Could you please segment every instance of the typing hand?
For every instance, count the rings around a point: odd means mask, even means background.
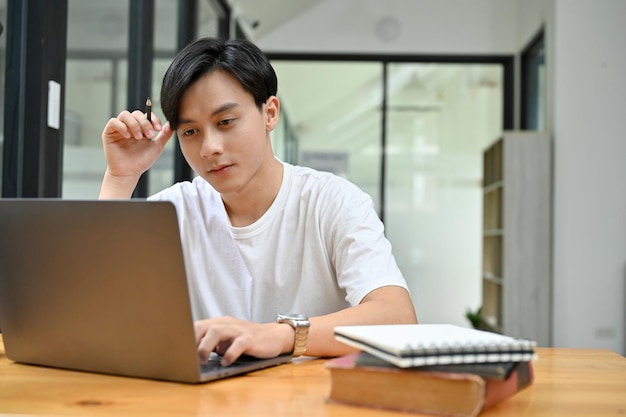
[[[201,362],[206,363],[212,351],[222,355],[221,365],[227,366],[236,360],[240,355],[245,354],[261,358],[268,358],[276,356],[284,352],[292,352],[294,342],[294,331],[289,325],[276,323],[254,323],[229,317],[219,317],[205,320],[196,321],[194,325],[198,352]]]

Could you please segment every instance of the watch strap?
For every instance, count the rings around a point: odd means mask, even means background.
[[[306,352],[306,347],[310,325],[308,317],[300,314],[290,313],[292,314],[278,314],[276,321],[279,323],[285,323],[290,325],[295,330],[294,349],[292,355],[294,358],[302,355]]]

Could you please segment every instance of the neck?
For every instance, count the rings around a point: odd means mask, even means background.
[[[283,165],[273,157],[269,162],[266,167],[262,168],[253,184],[247,186],[245,191],[227,195],[222,195],[222,199],[224,204],[232,226],[237,227],[242,227],[247,226],[257,221],[267,211],[274,201],[280,189],[283,178]]]

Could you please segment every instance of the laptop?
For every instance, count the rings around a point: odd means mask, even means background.
[[[169,202],[127,201],[84,201],[53,199],[0,199],[0,327],[7,357],[15,362],[99,373],[190,383],[207,382],[289,362],[292,355],[285,354],[269,359],[243,357],[230,367],[219,366],[219,358],[212,358],[207,366],[200,365],[196,349],[190,302],[175,206]]]

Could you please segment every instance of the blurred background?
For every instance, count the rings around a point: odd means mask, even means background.
[[[625,336],[626,213],[624,122],[626,88],[624,83],[626,35],[622,27],[626,17],[626,3],[619,0],[373,0],[195,0],[189,28],[180,27],[180,1],[154,0],[154,35],[150,94],[154,110],[161,118],[159,98],[161,78],[177,50],[179,33],[187,29],[196,36],[246,37],[258,44],[269,56],[278,76],[282,108],[281,123],[271,137],[276,155],[286,162],[332,171],[352,181],[371,195],[410,287],[421,322],[446,322],[470,326],[465,314],[481,307],[482,183],[482,152],[506,130],[528,129],[545,131],[553,136],[553,171],[552,279],[551,345],[605,347],[623,353]],[[132,0],[67,0],[67,21],[60,198],[96,199],[105,165],[99,136],[106,121],[128,107],[129,51]],[[173,140],[146,179],[149,195],[180,179],[174,172],[178,153]],[[7,21],[8,0],[0,0],[0,19],[6,30],[0,38],[3,93],[7,28],[19,23]],[[0,116],[4,125],[5,103],[2,99]]]

